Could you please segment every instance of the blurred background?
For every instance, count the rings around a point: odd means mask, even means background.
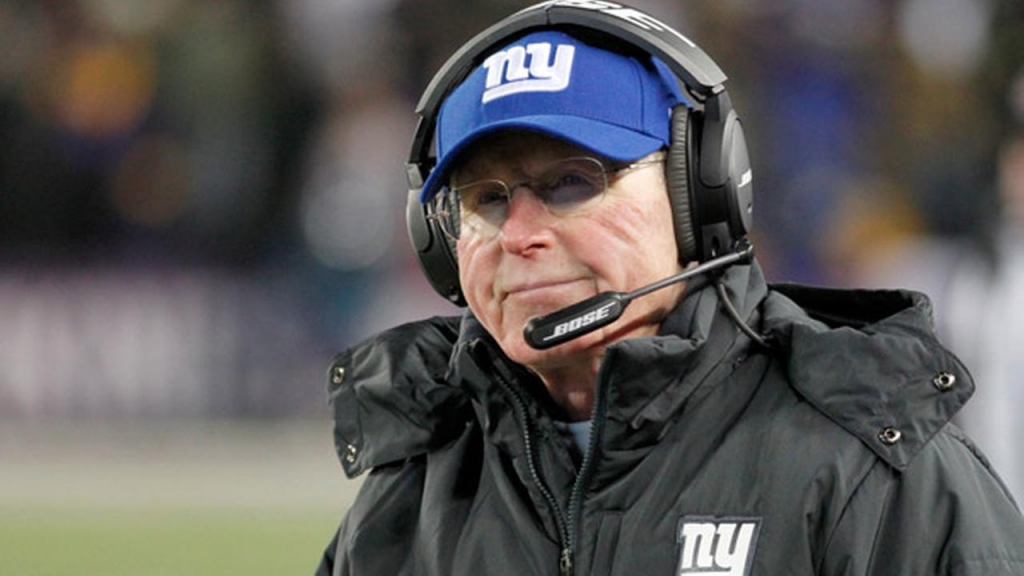
[[[37,575],[310,574],[359,483],[344,480],[332,447],[324,375],[333,353],[381,329],[411,319],[458,312],[435,295],[420,274],[406,237],[404,164],[415,123],[413,106],[435,70],[464,40],[530,1],[484,0],[0,0],[0,553],[6,574]],[[994,462],[1019,500],[1024,496],[1024,423],[1012,411],[1024,401],[1024,73],[1024,3],[1006,0],[634,0],[699,43],[730,76],[730,95],[744,120],[754,165],[756,197],[755,245],[770,281],[852,286],[898,286],[924,290],[934,298],[936,324],[944,341],[965,360],[980,385],[976,399],[960,420]]]

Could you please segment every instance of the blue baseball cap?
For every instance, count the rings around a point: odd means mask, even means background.
[[[500,130],[515,129],[532,131],[562,139],[605,158],[618,161],[636,160],[668,145],[670,140],[670,119],[672,106],[686,101],[673,74],[664,63],[653,57],[642,60],[589,45],[564,32],[548,30],[525,35],[490,55],[444,101],[438,115],[435,145],[437,164],[424,183],[420,199],[427,203],[446,182],[453,164],[460,154],[483,136]]]

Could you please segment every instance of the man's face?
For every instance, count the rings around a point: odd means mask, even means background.
[[[621,319],[595,332],[544,351],[533,350],[523,339],[523,328],[529,319],[565,307],[604,291],[629,291],[680,272],[669,202],[665,186],[663,163],[654,163],[616,174],[609,170],[607,192],[597,205],[569,215],[552,215],[527,187],[516,188],[509,203],[507,218],[491,238],[464,232],[457,243],[460,280],[470,309],[512,360],[536,369],[554,369],[579,360],[581,356],[599,354],[608,343],[628,337],[654,334],[665,314],[678,302],[683,290],[681,283],[633,301]],[[536,179],[539,172],[559,159],[593,155],[562,141],[527,132],[508,132],[482,141],[458,166],[453,176],[457,184],[495,178],[511,185]]]

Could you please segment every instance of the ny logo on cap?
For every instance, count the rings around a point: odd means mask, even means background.
[[[569,83],[575,47],[567,44],[557,46],[553,64],[551,60],[552,47],[550,43],[530,43],[526,46],[513,46],[503,51],[493,54],[484,61],[483,66],[487,71],[484,91],[481,102],[486,103],[492,100],[513,94],[528,92],[555,92],[565,89]]]

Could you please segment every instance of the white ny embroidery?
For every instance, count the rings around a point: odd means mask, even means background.
[[[758,521],[722,521],[714,519],[683,519],[679,524],[677,540],[682,545],[677,575],[698,574],[705,576],[745,576],[749,571],[759,525]]]
[[[551,43],[531,43],[525,47],[515,46],[492,55],[484,61],[483,66],[487,71],[482,103],[513,94],[527,92],[553,92],[565,89],[569,84],[575,49],[573,45],[558,45],[552,64],[551,59]],[[527,57],[530,63],[527,67]]]

